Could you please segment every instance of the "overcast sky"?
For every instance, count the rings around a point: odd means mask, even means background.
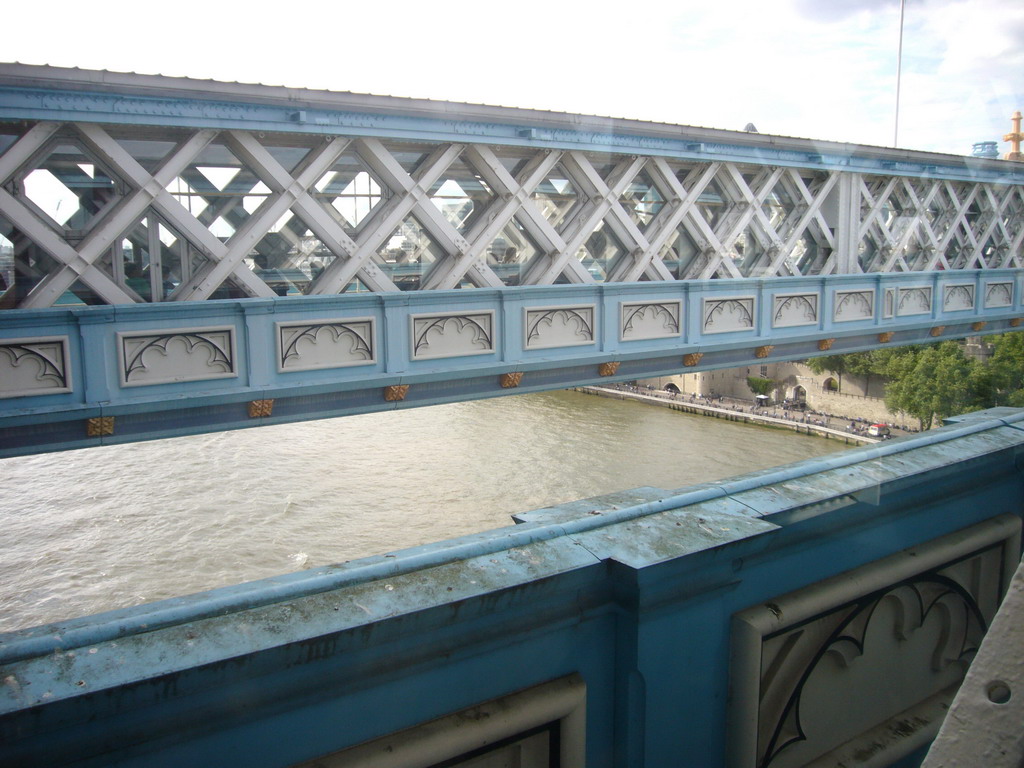
[[[14,1],[6,9],[2,60],[528,107],[732,129],[754,123],[760,132],[888,146],[893,145],[900,0],[651,0],[613,3],[524,0],[509,3],[378,0],[319,2],[296,0],[265,7],[254,3],[105,1],[94,6],[66,0]],[[968,155],[975,141],[1002,140],[1013,111],[1024,108],[1024,0],[906,0],[898,146]]]

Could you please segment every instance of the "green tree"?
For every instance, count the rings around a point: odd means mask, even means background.
[[[872,360],[877,373],[891,380],[900,378],[908,373],[916,364],[919,355],[923,348],[918,346],[907,346],[905,347],[890,347],[877,349],[872,352]]]
[[[918,349],[893,350],[886,358],[886,372],[890,379],[886,389],[886,405],[890,410],[903,412],[918,419],[922,429],[930,428],[937,420],[968,411],[974,404],[972,385],[975,362],[965,356],[959,345],[953,342],[945,342],[940,344]]]
[[[978,410],[992,407],[999,402],[1007,399],[999,394],[997,382],[992,367],[986,364],[975,364],[972,369],[969,382],[970,398],[970,410]],[[1006,404],[1004,401],[999,404]]]
[[[865,377],[865,391],[870,382],[870,377],[879,373],[872,359],[872,354],[868,352],[861,352],[838,355],[830,355],[812,358],[804,362],[815,374],[820,375],[827,371],[836,375],[838,379],[838,386],[840,393],[842,390],[843,375],[861,376]]]
[[[770,395],[776,386],[776,382],[769,378],[765,378],[754,376],[747,376],[747,384],[751,391],[756,395]]]
[[[872,375],[879,374],[872,352],[860,352],[847,355],[846,366],[846,372],[848,376],[854,376],[863,377],[864,381],[864,392],[867,393],[869,388]]]
[[[829,355],[807,359],[805,363],[816,376],[827,372],[835,374],[838,379],[839,391],[842,392],[842,378],[847,369],[847,361],[848,355]]]
[[[985,397],[979,401],[980,407],[986,407],[1010,405],[1018,408],[1024,402],[1024,333],[1010,333],[994,337],[992,341],[994,349],[993,354],[985,366],[979,366],[985,370],[979,377],[981,391]]]
[[[883,376],[887,381],[885,402],[890,410],[903,412],[919,420],[922,428],[927,428],[943,418],[968,411],[998,406],[1024,407],[1024,332],[1014,332],[990,338],[994,353],[987,363],[979,363],[967,357],[957,343],[949,342],[928,346],[882,347],[867,353],[825,356],[808,360],[807,364],[817,375],[827,371],[839,376],[840,388],[843,376],[864,376],[866,388],[872,376]]]

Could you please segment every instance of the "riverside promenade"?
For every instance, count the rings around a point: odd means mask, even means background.
[[[685,395],[676,395],[662,390],[628,387],[611,387],[586,386],[574,388],[579,392],[616,399],[637,401],[670,408],[678,411],[734,421],[788,429],[799,433],[810,434],[843,441],[848,444],[865,444],[881,442],[878,438],[850,431],[851,420],[829,415],[813,414],[802,415],[799,419],[768,415],[764,411],[728,398],[716,399],[716,405],[690,399]],[[894,438],[908,433],[890,426]]]

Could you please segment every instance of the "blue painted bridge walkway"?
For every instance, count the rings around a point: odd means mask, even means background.
[[[643,377],[1006,331],[1024,318],[1024,169],[1019,163],[577,115],[133,75],[4,64],[0,77],[0,455],[13,455]]]

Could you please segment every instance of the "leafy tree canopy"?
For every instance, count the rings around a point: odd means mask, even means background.
[[[886,388],[886,404],[890,410],[903,412],[919,420],[923,428],[927,428],[944,418],[968,411],[998,406],[1024,407],[1024,332],[1016,332],[988,338],[993,347],[993,356],[986,362],[978,362],[966,356],[958,343],[945,342],[927,346],[886,347],[863,353],[825,356],[808,360],[807,364],[817,375],[826,372],[842,375],[883,376],[888,380]]]
[[[1017,407],[1024,402],[1024,333],[1011,333],[995,337],[993,355],[985,366],[989,374],[987,378],[987,407],[1005,405]]]
[[[808,359],[805,363],[814,373],[819,375],[828,372],[838,375],[841,391],[842,377],[846,375],[861,376],[867,378],[873,375],[881,375],[872,357],[873,352],[861,352],[842,355],[829,355]]]
[[[749,388],[756,395],[769,395],[776,388],[776,382],[769,378],[765,378],[754,376],[748,376],[746,380]]]
[[[891,410],[904,412],[918,419],[923,428],[930,428],[937,420],[968,411],[973,403],[972,376],[977,363],[966,356],[956,342],[944,342],[937,345],[908,350],[903,354],[892,354],[886,364],[891,378],[886,390],[885,404]]]

